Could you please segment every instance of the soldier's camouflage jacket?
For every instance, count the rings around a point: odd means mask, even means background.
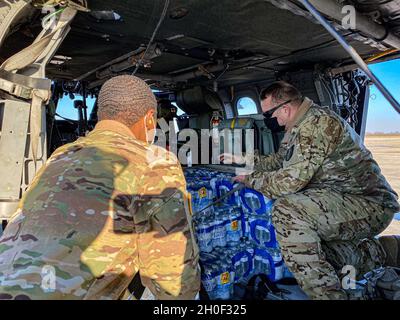
[[[12,218],[0,240],[0,299],[119,299],[136,273],[140,271],[142,283],[149,288],[158,299],[193,299],[199,290],[200,280],[198,265],[198,249],[194,240],[190,217],[186,203],[186,186],[181,167],[175,156],[158,147],[146,145],[135,138],[128,128],[118,122],[106,120],[98,123],[96,127],[88,136],[57,149],[37,175],[19,204],[19,208]]]
[[[310,99],[305,98],[293,123],[288,124],[285,136],[277,153],[267,156],[256,156],[255,161],[255,170],[252,174],[247,176],[244,182],[248,186],[260,191],[270,198],[278,198],[283,195],[292,194],[305,189],[322,189],[333,190],[345,194],[363,196],[367,199],[395,210],[400,210],[397,200],[397,195],[383,176],[379,167],[369,151],[365,148],[356,132],[341,118],[329,108],[316,105]]]

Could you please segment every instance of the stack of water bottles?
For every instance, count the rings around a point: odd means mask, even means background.
[[[246,284],[251,277],[256,274],[266,274],[271,281],[277,281],[283,278],[291,276],[284,264],[279,246],[276,240],[275,231],[271,219],[271,212],[273,201],[265,197],[260,193],[252,189],[245,188],[237,192],[220,203],[210,206],[214,201],[235,187],[231,182],[232,174],[205,169],[198,169],[190,168],[185,171],[188,188],[192,198],[192,210],[196,236],[200,251],[200,262],[202,269],[202,282],[205,289],[211,299],[233,299],[234,284],[239,283]]]

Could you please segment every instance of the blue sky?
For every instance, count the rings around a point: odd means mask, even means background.
[[[366,132],[384,132],[386,133],[400,131],[400,114],[398,114],[375,86],[372,86],[370,92],[370,99],[367,122]],[[396,99],[400,102],[400,59],[396,60],[370,65],[372,71],[389,90]],[[73,108],[73,104],[68,96],[64,96],[59,105],[58,109],[58,113],[63,116],[72,119],[77,119],[77,111]],[[90,114],[90,110],[94,103],[94,99],[87,99],[87,104],[89,108],[88,114]],[[78,95],[75,99],[82,99]]]
[[[367,121],[366,132],[393,132],[400,131],[400,114],[396,112],[386,99],[375,86],[372,86],[370,92],[370,100]],[[370,65],[370,68],[391,93],[396,100],[400,102],[400,59],[396,59],[396,60]]]
[[[78,119],[78,115],[77,111],[73,106],[73,100],[70,99],[68,95],[64,96],[59,101],[57,108],[57,113],[61,116],[69,119],[76,120]],[[86,100],[87,105],[88,109],[88,118],[93,107],[95,100],[96,99],[88,97]],[[76,95],[74,100],[82,100],[82,96]],[[56,120],[60,118],[56,116]]]

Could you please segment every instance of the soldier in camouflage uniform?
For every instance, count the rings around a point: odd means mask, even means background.
[[[94,130],[85,137],[57,149],[37,175],[24,196],[0,240],[0,299],[117,299],[125,296],[127,287],[139,271],[143,285],[147,286],[157,299],[193,299],[200,289],[200,277],[198,263],[198,249],[194,240],[191,221],[187,208],[187,196],[184,176],[179,163],[174,155],[148,143],[152,138],[149,130],[154,129],[156,101],[152,92],[145,82],[133,76],[118,76],[106,82],[99,95],[99,121]]]
[[[357,277],[384,263],[385,253],[374,237],[383,231],[390,223],[395,212],[399,210],[396,194],[381,173],[380,168],[353,129],[341,118],[328,108],[318,106],[307,98],[302,98],[300,92],[292,86],[283,82],[276,82],[263,91],[261,96],[263,113],[268,118],[276,118],[279,125],[285,126],[286,132],[279,150],[275,155],[255,157],[255,171],[246,177],[238,176],[235,180],[244,182],[247,186],[258,190],[268,197],[276,200],[272,213],[272,217],[285,262],[304,291],[313,299],[347,299],[339,278],[344,265],[354,266]]]
[[[161,99],[158,103],[158,108],[157,114],[160,119],[164,118],[167,123],[169,124],[169,122],[174,120],[173,119],[177,116],[177,107],[172,104],[169,99]]]

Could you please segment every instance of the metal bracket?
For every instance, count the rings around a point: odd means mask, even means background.
[[[0,180],[0,200],[15,200],[19,199],[21,181],[27,137],[30,109],[30,104],[25,102],[8,100],[6,101],[0,101],[0,107],[3,112],[0,141],[0,176],[2,177]]]

